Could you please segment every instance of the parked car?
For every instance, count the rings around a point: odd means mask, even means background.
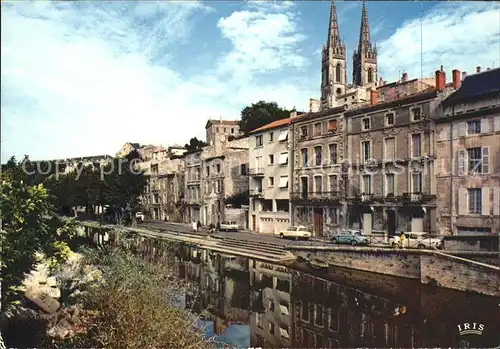
[[[220,223],[220,227],[219,230],[222,231],[238,231],[239,227],[237,223],[233,221],[224,221]]]
[[[293,226],[289,227],[285,230],[278,232],[274,234],[277,235],[281,238],[294,238],[297,240],[301,238],[307,240],[311,238],[313,234],[309,231],[307,227],[303,226]]]
[[[368,237],[364,236],[360,230],[346,229],[348,230],[343,230],[336,234],[331,237],[332,243],[340,244],[361,245],[368,245],[369,241]]]
[[[141,212],[136,212],[135,217],[137,222],[144,222],[145,218],[144,214]]]
[[[401,236],[399,235],[394,236],[389,239],[389,243],[391,247],[398,248],[402,248],[400,247],[409,248],[429,249],[436,248],[441,249],[443,246],[443,238],[433,237],[427,232],[404,232],[405,238],[403,242],[401,240]]]

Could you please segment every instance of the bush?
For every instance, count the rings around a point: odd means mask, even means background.
[[[207,348],[207,344],[203,337],[203,333],[195,328],[196,317],[183,309],[174,306],[178,301],[184,285],[175,278],[170,267],[158,261],[146,261],[142,258],[117,249],[85,251],[84,265],[97,265],[100,272],[94,273],[102,282],[87,287],[83,301],[84,309],[93,311],[94,315],[84,323],[89,324],[87,333],[78,335],[57,346],[87,347],[128,348]]]

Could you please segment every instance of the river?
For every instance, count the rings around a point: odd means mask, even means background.
[[[225,345],[241,348],[255,347],[270,348],[348,348],[359,347],[382,348],[429,348],[433,347],[490,348],[500,345],[500,299],[496,298],[421,285],[418,281],[392,277],[340,268],[302,270],[226,255],[221,256],[205,250],[194,250],[185,246],[178,256],[176,265],[178,278],[194,281],[198,288],[184,297],[184,306],[198,313],[205,313],[204,318],[198,325],[205,327],[206,337]]]

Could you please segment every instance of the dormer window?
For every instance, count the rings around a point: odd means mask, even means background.
[[[385,115],[386,126],[393,126],[394,124],[394,113],[390,112]]]
[[[414,121],[418,121],[421,120],[421,109],[420,107],[416,107],[411,109],[412,120]]]
[[[370,119],[368,118],[364,118],[362,121],[362,127],[363,131],[369,130],[370,128]]]

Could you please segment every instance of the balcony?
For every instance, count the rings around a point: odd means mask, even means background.
[[[264,175],[264,168],[256,167],[258,168],[250,168],[248,171],[248,172],[250,176],[259,177],[263,177]]]
[[[187,181],[188,184],[196,184],[200,182],[200,177],[193,176],[193,177],[188,178]]]
[[[361,194],[361,202],[365,202],[365,203],[373,201],[373,194],[369,193],[365,193]]]
[[[255,197],[262,197],[263,195],[263,189],[261,188],[255,188],[250,190],[250,196]]]
[[[331,202],[337,202],[340,198],[340,191],[315,191],[311,192],[291,192],[291,201],[303,201],[307,200],[308,201]]]

